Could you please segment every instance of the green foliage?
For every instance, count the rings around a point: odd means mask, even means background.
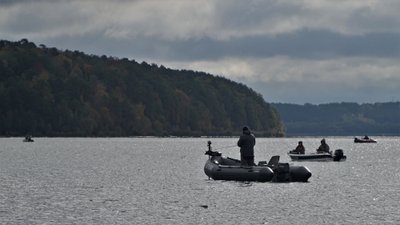
[[[245,86],[223,78],[200,72],[171,70],[155,64],[139,63],[132,60],[112,58],[113,57],[87,55],[78,51],[62,51],[42,45],[38,46],[25,39],[18,42],[0,41],[0,136],[15,136],[29,134],[36,136],[143,136],[147,135],[166,136],[239,135],[242,125],[249,125],[259,136],[284,136],[284,129],[278,114],[261,96]]]
[[[308,104],[302,105],[277,103],[273,105],[279,112],[287,128],[287,135],[368,135],[400,135],[400,102],[389,102],[387,103],[364,104],[350,103],[336,103],[316,105]]]

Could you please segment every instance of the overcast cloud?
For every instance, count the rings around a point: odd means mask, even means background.
[[[245,84],[262,94],[267,102],[309,103],[350,102],[375,102],[400,101],[400,13],[400,0],[252,0],[247,1],[237,0],[131,0],[104,1],[92,0],[28,0],[22,1],[0,0],[0,39],[15,41],[26,38],[36,43],[61,49],[79,50],[90,54],[126,57],[141,62],[154,63],[176,69],[190,69],[220,75]]]

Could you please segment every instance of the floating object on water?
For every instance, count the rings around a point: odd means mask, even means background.
[[[24,142],[34,142],[34,141],[31,136],[26,136],[23,141]]]
[[[360,138],[355,137],[354,139],[354,143],[376,143],[378,142],[368,137]]]

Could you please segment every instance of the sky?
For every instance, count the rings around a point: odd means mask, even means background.
[[[347,102],[368,103],[400,101],[400,0],[209,0],[9,0],[0,0],[0,40],[16,41],[26,38],[30,41],[63,50],[76,50],[91,54],[127,58],[140,62],[144,61],[174,69],[185,69],[205,72],[245,84],[262,95],[267,102],[274,103],[317,104],[337,102]]]

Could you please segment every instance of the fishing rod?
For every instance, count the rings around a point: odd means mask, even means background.
[[[231,145],[233,146],[228,146],[220,147],[213,150],[217,150],[229,148],[237,147],[237,145]]]

